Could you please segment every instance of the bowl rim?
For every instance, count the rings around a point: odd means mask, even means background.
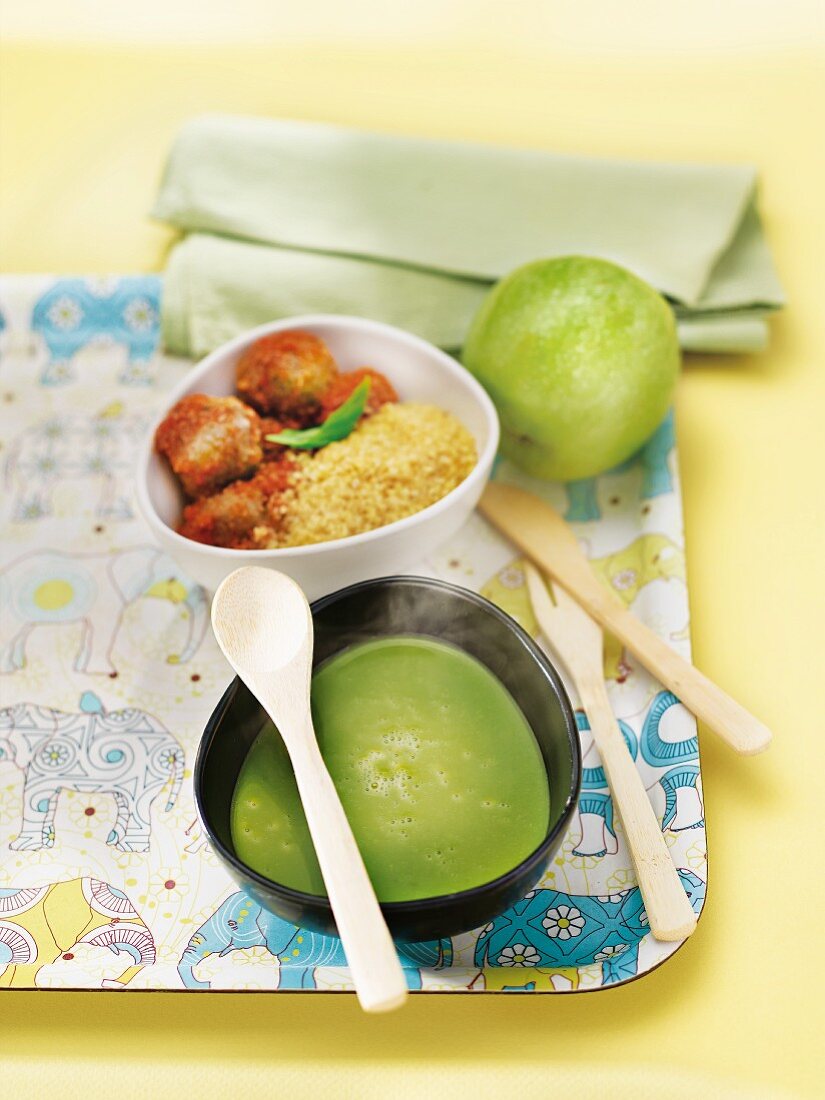
[[[380,903],[381,909],[391,916],[408,917],[443,906],[470,902],[481,893],[508,889],[533,865],[541,860],[568,826],[577,805],[582,781],[582,764],[581,743],[573,707],[561,678],[548,656],[515,620],[491,601],[473,591],[446,581],[412,575],[397,574],[358,582],[321,597],[310,604],[312,614],[345,597],[372,587],[403,584],[437,589],[475,604],[490,614],[515,635],[539,667],[555,694],[562,712],[571,756],[571,782],[562,810],[538,846],[512,868],[496,878],[460,891],[418,899]],[[251,868],[225,846],[215,834],[204,808],[203,781],[206,759],[222,722],[238,691],[245,687],[239,677],[235,676],[224,692],[206,723],[199,745],[193,772],[193,793],[198,814],[211,844],[222,858],[263,890],[280,894],[292,904],[332,911],[328,897],[294,889],[267,877]]]
[[[187,373],[168,395],[162,409],[154,418],[142,443],[138,458],[136,484],[137,501],[144,518],[152,529],[181,548],[217,560],[252,563],[256,560],[288,560],[292,558],[320,556],[334,551],[368,544],[378,538],[408,530],[424,520],[448,511],[459,495],[471,492],[487,479],[498,449],[500,434],[499,418],[492,400],[474,376],[455,359],[439,348],[420,337],[387,323],[352,315],[324,314],[308,314],[267,323],[248,330],[216,348]],[[428,354],[472,394],[484,416],[488,432],[487,441],[468,475],[446,495],[420,511],[371,530],[337,539],[301,546],[266,549],[237,549],[207,545],[185,537],[164,521],[155,509],[149,491],[149,469],[154,453],[154,441],[156,430],[174,404],[192,390],[192,386],[218,362],[226,356],[273,332],[303,327],[342,327],[381,333]]]

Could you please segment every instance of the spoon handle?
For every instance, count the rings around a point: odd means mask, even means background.
[[[373,1013],[389,1011],[400,1006],[407,997],[407,983],[371,882],[337,792],[322,757],[311,726],[300,736],[285,738],[310,832],[344,950],[362,1008]]]
[[[621,820],[651,929],[656,939],[667,941],[683,940],[693,932],[697,919],[673,862],[640,775],[624,741],[611,707],[603,682],[580,676],[575,683],[606,773],[610,790]]]

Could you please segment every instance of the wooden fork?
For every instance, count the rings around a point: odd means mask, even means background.
[[[656,939],[668,941],[682,940],[693,932],[697,919],[672,860],[640,775],[625,743],[609,702],[603,676],[603,633],[601,627],[558,585],[554,586],[552,597],[543,577],[531,563],[525,562],[525,573],[534,612],[544,635],[575,686],[588,721],[606,773],[614,804],[621,820],[651,929]]]
[[[672,691],[687,708],[739,753],[752,754],[766,750],[771,740],[771,731],[652,631],[626,607],[616,594],[601,583],[581,549],[571,527],[553,507],[531,492],[499,482],[489,482],[479,502],[480,512],[518,547],[553,580],[557,591],[562,586],[598,622],[625,645],[658,680]]]

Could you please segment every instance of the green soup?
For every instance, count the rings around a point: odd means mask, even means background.
[[[388,637],[349,648],[323,664],[312,678],[312,712],[321,751],[341,799],[380,901],[403,901],[449,893],[480,885],[508,871],[533,851],[545,837],[549,819],[549,792],[546,772],[537,742],[521,711],[506,689],[482,664],[459,649],[423,637]],[[288,756],[276,729],[270,723],[261,731],[240,771],[231,809],[231,830],[237,854],[247,865],[279,883],[317,895],[325,891]]]

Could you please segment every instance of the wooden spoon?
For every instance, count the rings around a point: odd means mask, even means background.
[[[313,638],[312,616],[304,593],[296,583],[281,573],[258,567],[243,567],[230,574],[219,587],[212,602],[212,627],[219,645],[234,670],[263,706],[280,733],[290,756],[307,821],[337,926],[362,1008],[370,1013],[388,1011],[402,1005],[407,995],[407,984],[383,915],[334,785],[321,756],[312,722],[310,703]]]
[[[481,513],[560,585],[605,628],[615,636],[665,685],[673,691],[683,704],[740,754],[755,754],[767,748],[772,735],[765,726],[690,663],[682,658],[630,612],[616,595],[602,585],[579,546],[573,531],[555,509],[535,495],[519,488],[498,483],[488,483],[479,504]]]
[[[552,598],[536,567],[526,562],[525,571],[533,609],[543,633],[573,682],[586,715],[607,776],[614,804],[620,816],[652,932],[657,939],[668,941],[683,940],[693,932],[697,919],[672,860],[640,775],[625,743],[608,699],[603,676],[603,631],[577,603],[557,585]]]

